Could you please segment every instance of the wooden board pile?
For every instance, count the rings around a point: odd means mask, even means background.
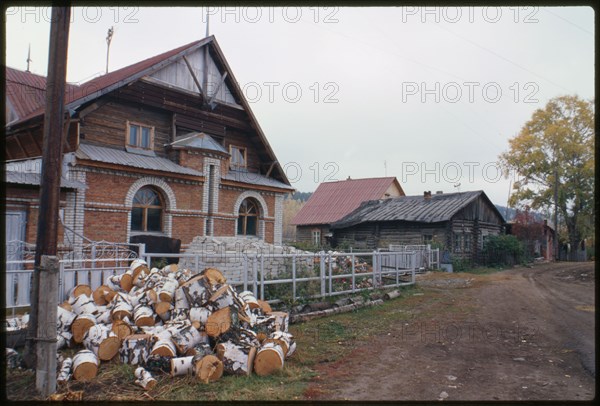
[[[71,379],[86,381],[95,378],[101,362],[119,358],[121,362],[138,366],[135,372],[136,384],[149,391],[156,383],[153,373],[165,372],[173,376],[193,374],[202,382],[216,381],[224,374],[249,375],[254,371],[257,375],[266,375],[283,368],[285,359],[294,353],[296,346],[293,336],[288,333],[289,318],[287,313],[272,311],[268,303],[256,299],[249,290],[238,294],[217,269],[208,268],[196,275],[173,264],[163,268],[150,270],[143,260],[135,259],[126,273],[109,277],[102,286],[93,291],[86,285],[79,285],[72,289],[67,300],[58,307],[57,328],[58,348],[82,347],[73,358],[66,358],[61,362],[58,382],[65,382]]]

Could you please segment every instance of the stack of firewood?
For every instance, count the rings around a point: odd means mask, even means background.
[[[59,305],[57,321],[58,348],[83,346],[73,357],[62,360],[58,381],[65,382],[71,379],[86,381],[95,378],[101,362],[119,358],[121,362],[138,366],[135,371],[136,383],[149,391],[157,383],[152,374],[163,371],[173,376],[193,374],[202,382],[217,381],[223,374],[250,375],[253,371],[259,375],[266,375],[283,368],[285,359],[294,353],[296,346],[293,336],[288,333],[288,313],[273,311],[267,302],[256,299],[251,291],[237,293],[218,269],[208,268],[196,275],[173,264],[160,269],[154,268],[150,270],[143,260],[135,259],[126,274],[109,276],[103,285],[93,291],[86,285],[78,285],[72,289],[67,300]]]

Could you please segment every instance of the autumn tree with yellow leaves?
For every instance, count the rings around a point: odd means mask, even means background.
[[[584,239],[594,234],[594,146],[595,130],[593,101],[583,100],[576,96],[561,96],[550,100],[544,108],[536,110],[517,136],[509,140],[509,150],[501,154],[499,159],[506,171],[515,171],[519,177],[519,181],[514,183],[512,194],[509,202],[511,206],[526,204],[535,209],[548,209],[553,212],[556,200],[556,211],[566,231],[565,239],[570,243],[571,248],[570,259],[576,259],[578,248],[582,246]]]

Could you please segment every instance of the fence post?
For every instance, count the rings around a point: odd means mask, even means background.
[[[411,271],[411,284],[415,285],[415,281],[416,267],[415,265],[416,261],[416,252],[413,252],[412,257],[413,255],[413,259],[412,261],[413,265]]]
[[[329,282],[329,295],[331,296],[333,291],[332,288],[332,260],[331,253],[328,253],[328,264]]]
[[[96,268],[95,264],[96,254],[96,244],[92,244],[91,249],[92,268],[94,269]]]
[[[242,265],[243,269],[242,271],[243,273],[244,291],[247,291],[248,289],[248,271],[247,262],[246,260],[242,259]]]
[[[324,297],[326,292],[325,281],[325,261],[324,256],[325,258],[325,253],[326,252],[322,251],[319,253],[320,257],[320,269],[321,289],[321,297]]]
[[[59,261],[59,295],[58,299],[60,304],[64,299],[65,297],[64,286],[64,263],[63,261]]]
[[[261,275],[261,292],[260,296],[261,300],[264,300],[264,258],[261,254],[261,265],[260,263],[261,269],[260,271]]]
[[[257,277],[256,258],[252,258],[252,262],[253,280],[253,292],[255,297],[259,297],[256,295],[258,294]]]
[[[352,264],[351,263],[352,272],[352,293],[355,293],[356,286],[355,281],[355,256],[353,253],[351,256]]]
[[[396,277],[396,286],[400,285],[399,284],[399,274],[398,257],[399,253],[395,253],[394,256],[395,267]]]
[[[296,302],[296,253],[294,252],[292,259],[292,302]]]
[[[377,256],[377,251],[374,250],[372,254],[373,272],[373,286],[374,288],[379,287],[378,277],[377,276],[379,272],[378,265],[379,267],[379,262]]]

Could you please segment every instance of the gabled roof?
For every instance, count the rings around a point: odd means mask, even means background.
[[[260,186],[264,186],[285,189],[292,191],[294,190],[294,188],[279,181],[275,179],[271,178],[265,176],[260,174],[243,171],[229,170],[227,174],[221,176],[221,180],[226,180]]]
[[[177,149],[196,149],[217,152],[223,154],[229,155],[228,151],[208,134],[201,132],[192,132],[182,136],[173,142],[167,145],[172,148]]]
[[[223,53],[214,36],[209,36],[155,56],[96,78],[77,86],[67,87],[65,100],[66,109],[75,110],[81,106],[104,95],[160,70],[166,66],[206,45],[211,47],[211,51],[228,75],[226,79],[233,93],[249,116],[251,126],[255,130],[259,140],[259,144],[263,147],[269,160],[274,163],[274,168],[285,185],[290,186],[290,183],[281,165],[278,161],[270,145],[250,107]],[[43,100],[41,105],[31,99],[31,107],[22,111],[31,110],[25,114],[19,115],[19,119],[7,125],[7,130],[12,130],[17,126],[30,120],[43,118],[44,111]]]
[[[482,196],[503,223],[504,219],[482,190],[468,192],[436,194],[432,195],[430,199],[425,199],[423,195],[415,196],[405,196],[382,200],[376,200],[365,202],[342,219],[332,224],[332,228],[337,229],[350,227],[361,223],[387,221],[402,221],[432,223],[448,221],[456,214],[472,202]]]
[[[292,224],[299,225],[328,224],[334,223],[358,207],[361,203],[365,201],[383,198],[386,191],[395,183],[400,191],[403,191],[395,177],[383,177],[379,178],[349,179],[343,181],[329,182],[321,183],[303,207],[292,220]]]
[[[46,77],[29,72],[6,67],[6,94],[8,97],[11,105],[19,118],[18,121],[34,112],[43,108],[45,103]],[[67,95],[73,93],[78,86],[67,82],[65,91]]]
[[[76,158],[80,159],[113,164],[144,169],[175,173],[196,176],[203,176],[202,173],[193,169],[181,166],[165,158],[153,156],[139,155],[116,149],[87,144],[80,144],[78,149],[75,154]]]

